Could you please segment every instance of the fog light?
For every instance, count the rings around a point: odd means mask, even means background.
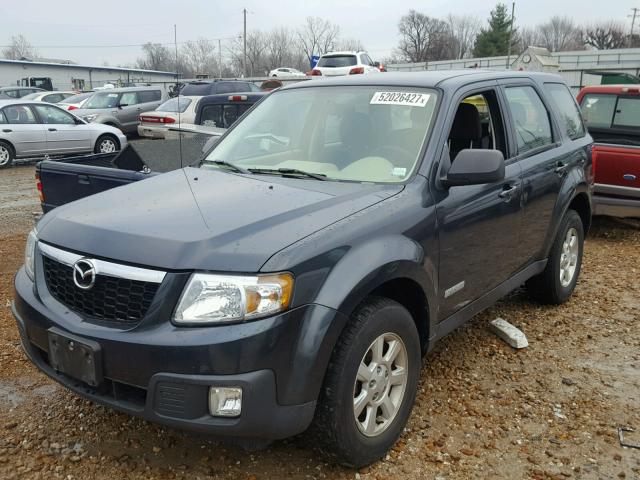
[[[242,399],[242,388],[238,387],[210,387],[209,394],[209,406],[210,414],[214,416],[229,417],[237,417],[241,415]]]

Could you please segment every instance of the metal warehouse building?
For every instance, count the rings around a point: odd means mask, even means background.
[[[103,66],[90,66],[67,63],[53,63],[38,61],[0,59],[0,86],[8,86],[20,84],[21,79],[31,77],[51,77],[54,90],[89,90],[110,83],[118,86],[128,84],[162,84],[165,88],[176,82],[176,73],[167,72]]]
[[[407,71],[444,70],[470,68],[477,68],[493,70],[501,70],[506,69],[509,63],[512,70],[520,70],[543,71],[557,73],[563,76],[568,85],[576,92],[582,87],[604,83],[637,83],[640,76],[640,48],[601,50],[591,50],[560,52],[549,53],[546,49],[538,47],[530,47],[519,55],[512,55],[508,60],[507,56],[438,61],[387,65],[388,71]]]

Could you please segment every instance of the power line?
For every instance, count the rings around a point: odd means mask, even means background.
[[[139,44],[104,45],[33,45],[33,48],[40,49],[67,48],[73,49],[80,48],[122,48],[141,47],[147,45],[148,43],[157,44],[165,46],[174,46],[174,42],[161,43],[159,42],[147,42]],[[239,38],[242,36],[234,36],[232,37],[214,38],[204,39],[208,41],[230,40]],[[185,44],[197,41],[203,39],[193,40],[178,42],[178,44]],[[12,45],[0,45],[0,48],[7,48],[12,47]]]

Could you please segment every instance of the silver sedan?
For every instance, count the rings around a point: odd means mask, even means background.
[[[98,153],[110,153],[124,148],[127,143],[126,136],[117,128],[101,124],[89,123],[54,105],[18,99],[19,100],[0,100],[0,168],[6,168],[17,158],[42,157],[46,155],[61,155],[91,152]]]

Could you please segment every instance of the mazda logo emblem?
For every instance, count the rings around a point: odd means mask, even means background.
[[[90,260],[84,259],[79,259],[73,266],[73,280],[75,285],[82,290],[89,290],[94,286],[96,278],[96,272],[95,265]]]

